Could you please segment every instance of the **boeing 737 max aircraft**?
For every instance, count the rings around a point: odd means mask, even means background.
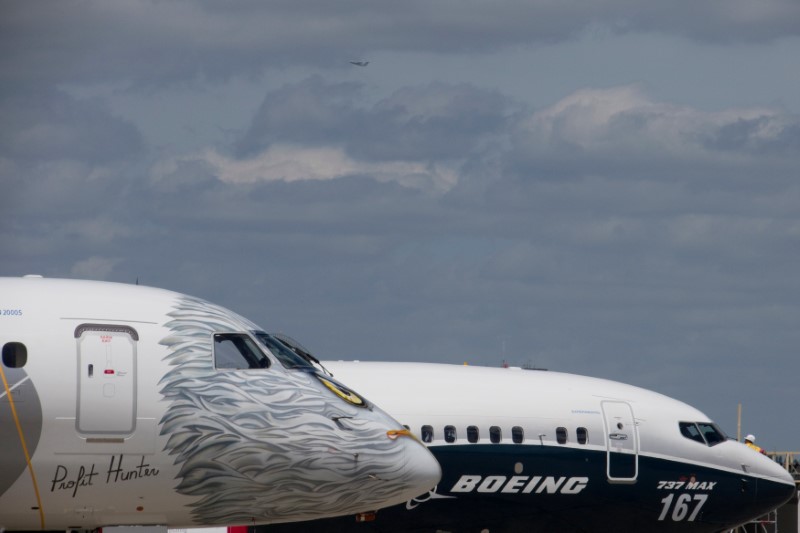
[[[354,386],[421,437],[440,462],[444,474],[440,484],[428,494],[376,513],[372,522],[357,523],[352,517],[267,527],[258,533],[295,531],[386,532],[529,532],[588,533],[721,532],[757,517],[787,501],[796,491],[792,477],[773,461],[735,441],[729,440],[707,416],[689,405],[657,393],[618,382],[556,372],[419,363],[366,363],[322,362],[333,375]]]
[[[357,513],[403,502],[428,491],[438,482],[441,469],[429,451],[394,420],[347,387],[320,372],[253,323],[225,309],[199,299],[164,290],[121,284],[29,277],[0,279],[0,502],[0,531],[86,530],[115,525],[157,525],[181,528],[204,525],[251,525],[302,520]]]

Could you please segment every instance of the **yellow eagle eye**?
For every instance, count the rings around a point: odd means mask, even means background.
[[[339,397],[351,404],[361,407],[366,407],[366,402],[356,393],[337,383],[331,381],[320,376],[317,376],[320,381],[330,390]]]

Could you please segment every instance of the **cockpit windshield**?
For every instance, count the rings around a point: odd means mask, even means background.
[[[686,438],[706,445],[710,447],[725,441],[727,437],[717,425],[709,422],[679,422],[680,433]]]
[[[709,446],[713,446],[728,439],[727,437],[716,424],[708,423],[698,422],[698,426]]]
[[[253,334],[259,342],[269,350],[279,361],[285,367],[291,369],[299,369],[310,370],[314,368],[308,361],[301,357],[279,340],[273,336],[264,332],[253,332]]]

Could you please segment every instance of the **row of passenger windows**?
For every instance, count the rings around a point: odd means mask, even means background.
[[[454,443],[458,441],[458,436],[456,427],[452,425],[445,425],[443,434],[445,442],[450,443]],[[424,443],[432,443],[435,438],[434,426],[426,425],[421,426],[421,438]],[[516,444],[522,444],[525,440],[524,429],[518,425],[511,428],[511,441]],[[480,429],[476,426],[468,426],[466,429],[466,440],[470,443],[477,443],[480,439]],[[491,426],[489,429],[489,438],[491,443],[502,443],[503,439],[503,434],[502,429],[498,426]],[[577,427],[575,434],[578,444],[584,445],[588,443],[589,439],[587,427]],[[559,444],[567,444],[569,441],[569,433],[566,427],[558,427],[556,430],[556,439]]]

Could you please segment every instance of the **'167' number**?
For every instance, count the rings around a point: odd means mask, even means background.
[[[662,511],[658,519],[659,521],[663,521],[669,514],[671,507],[672,509],[671,517],[673,521],[694,521],[708,498],[708,494],[694,494],[694,495],[683,493],[675,501],[674,507],[672,507],[673,501],[675,494],[670,494],[661,500],[663,506]],[[693,499],[696,503],[690,515],[690,504]]]

